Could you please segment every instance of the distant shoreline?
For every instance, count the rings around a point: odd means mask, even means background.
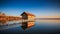
[[[60,18],[36,18],[36,20],[60,20]]]

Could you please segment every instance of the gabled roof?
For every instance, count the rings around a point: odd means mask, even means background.
[[[32,14],[27,12],[24,12],[20,15],[26,14],[32,16],[36,16]]]

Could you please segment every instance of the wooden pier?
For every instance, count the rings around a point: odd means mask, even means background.
[[[0,25],[3,24],[4,24],[8,21],[20,20],[21,20],[21,18],[16,16],[8,16],[4,14],[0,14]]]

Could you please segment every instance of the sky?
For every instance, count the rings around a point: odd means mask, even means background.
[[[44,17],[49,16],[47,17],[52,16],[56,17],[54,16],[60,17],[60,1],[58,0],[0,0],[0,12],[5,13],[7,15],[16,16],[20,16],[22,12],[23,14],[24,10],[26,12],[32,13],[33,14],[37,16],[35,17],[42,17],[46,16]]]

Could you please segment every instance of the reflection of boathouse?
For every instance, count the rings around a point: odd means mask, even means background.
[[[24,30],[34,26],[34,21],[29,21],[31,22],[22,22],[22,27]],[[28,25],[27,26],[27,24],[28,24]]]
[[[35,19],[35,15],[32,14],[27,12],[23,12],[21,15],[23,20],[27,20],[32,21]]]
[[[26,28],[28,28],[34,25],[34,23],[35,15],[34,15],[30,13],[24,12],[21,14],[22,18],[22,26]],[[23,22],[23,20],[24,20],[24,21]],[[25,21],[26,20],[28,21]]]

